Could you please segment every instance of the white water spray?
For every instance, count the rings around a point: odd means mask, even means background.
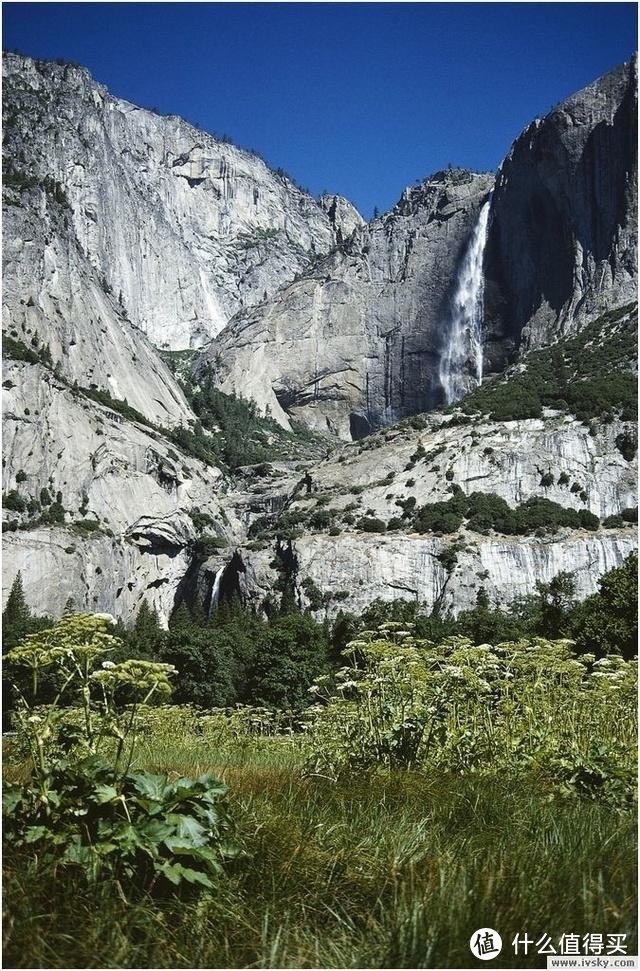
[[[221,581],[225,568],[224,566],[217,571],[215,576],[211,594],[209,613],[211,615],[218,605],[219,601]]]
[[[484,290],[483,260],[487,237],[489,215],[491,200],[491,195],[482,208],[460,267],[452,303],[447,345],[440,362],[439,378],[445,393],[446,403],[451,404],[469,390],[469,377],[474,375],[477,385],[483,384],[483,344]]]

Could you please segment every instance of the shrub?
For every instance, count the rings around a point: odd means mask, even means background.
[[[366,532],[382,533],[386,531],[386,526],[384,522],[378,518],[369,516],[366,516],[359,519],[357,524],[358,528]]]
[[[469,495],[467,514],[469,528],[480,533],[485,533],[491,529],[507,534],[515,533],[515,515],[504,499],[496,495],[477,492]]]
[[[607,528],[618,528],[623,527],[625,523],[621,515],[615,514],[607,517],[603,520],[603,525]]]
[[[310,769],[334,776],[377,766],[435,766],[457,772],[489,773],[509,769],[517,771],[533,765],[553,780],[556,761],[567,757],[567,737],[575,739],[570,758],[574,771],[593,757],[593,738],[599,738],[597,704],[612,705],[610,726],[618,719],[625,722],[627,742],[612,749],[608,771],[625,781],[622,791],[602,791],[601,796],[631,806],[636,746],[628,715],[635,700],[636,666],[618,659],[608,673],[576,655],[569,640],[523,639],[476,647],[468,638],[453,636],[434,642],[416,636],[412,622],[404,618],[384,623],[375,630],[363,630],[345,649],[349,664],[338,672],[334,688],[320,680],[312,692],[322,702],[308,716]],[[592,798],[594,790],[577,787],[576,796]],[[567,726],[567,712],[576,720]],[[582,726],[578,734],[572,726]]]
[[[26,501],[15,489],[10,491],[3,496],[3,507],[11,511],[18,512],[24,512],[26,509]]]
[[[4,837],[13,846],[28,846],[58,867],[78,869],[91,883],[109,874],[137,889],[154,889],[186,883],[212,887],[224,860],[235,853],[229,845],[230,823],[222,798],[226,788],[211,775],[168,783],[166,776],[130,772],[137,734],[140,706],[170,693],[171,665],[132,660],[116,663],[103,659],[122,645],[108,630],[112,618],[102,615],[69,614],[48,630],[27,637],[7,654],[6,664],[29,670],[30,697],[21,692],[21,706],[17,709],[18,741],[30,752],[34,776],[25,784],[4,787]],[[59,688],[51,705],[38,707],[39,686],[47,674]],[[79,705],[74,709],[62,708],[62,697]]]
[[[308,519],[308,523],[311,528],[320,529],[328,528],[332,522],[334,513],[330,510],[325,509],[321,509],[314,512]]]
[[[196,538],[192,545],[193,556],[200,561],[208,558],[227,546],[227,540],[223,537],[218,536],[214,534],[205,534]]]
[[[598,530],[600,523],[599,517],[587,510],[581,510],[578,512],[580,524],[584,529],[591,530]]]
[[[438,554],[436,558],[440,562],[447,573],[451,573],[455,567],[458,561],[458,550],[456,546],[451,546],[444,549]]]
[[[635,457],[637,450],[637,435],[633,433],[623,432],[616,437],[615,442],[616,446],[626,461],[631,462]]]
[[[85,520],[87,519],[73,523],[73,527],[76,532],[89,534],[101,531],[101,525],[99,521],[95,520]]]

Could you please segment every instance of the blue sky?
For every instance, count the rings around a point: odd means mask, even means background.
[[[326,190],[344,193],[369,217],[375,205],[382,211],[396,202],[403,187],[450,163],[480,170],[495,170],[513,139],[530,120],[630,56],[637,45],[636,3],[217,4],[213,3],[3,3],[3,45],[42,58],[64,57],[84,64],[117,95],[137,103],[180,114],[214,132],[230,134],[241,146],[258,149],[273,166],[281,166],[315,194]]]

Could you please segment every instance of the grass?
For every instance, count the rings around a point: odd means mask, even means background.
[[[98,967],[257,967],[464,968],[476,963],[467,946],[472,932],[482,926],[496,927],[503,937],[503,951],[492,967],[546,967],[546,957],[514,958],[509,944],[516,932],[558,937],[563,933],[628,933],[630,954],[635,952],[634,926],[636,877],[634,858],[635,823],[632,815],[596,802],[550,800],[541,779],[409,772],[361,774],[336,785],[320,777],[304,778],[295,742],[253,739],[249,744],[219,749],[206,742],[155,738],[139,751],[139,764],[189,776],[208,769],[226,778],[244,852],[214,895],[182,900],[124,899],[117,887],[106,882],[91,890],[22,856],[5,856],[5,967]]]

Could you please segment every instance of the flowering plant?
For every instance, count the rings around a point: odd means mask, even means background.
[[[130,659],[117,664],[104,656],[122,645],[108,630],[113,619],[106,615],[66,615],[52,628],[29,637],[6,655],[6,663],[30,670],[30,695],[16,687],[19,700],[16,718],[19,736],[31,761],[31,777],[26,785],[5,786],[3,804],[5,841],[14,846],[30,845],[62,865],[80,867],[91,881],[109,872],[119,880],[135,878],[136,887],[153,888],[191,884],[210,887],[225,861],[237,852],[230,838],[231,824],[224,802],[226,787],[211,775],[169,783],[166,776],[130,771],[140,727],[140,717],[152,702],[170,696],[173,665]],[[58,690],[50,705],[38,705],[38,689],[45,671]]]

